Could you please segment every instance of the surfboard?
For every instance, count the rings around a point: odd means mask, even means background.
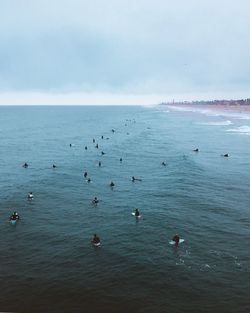
[[[135,212],[130,213],[137,218],[141,218],[141,215],[137,216],[136,217]]]
[[[170,245],[175,245],[176,243],[176,242],[172,240],[170,241],[169,242]],[[184,242],[185,240],[184,239],[180,239],[179,242],[179,244]]]
[[[99,242],[100,243],[96,243],[92,242],[93,246],[98,247],[102,244]]]
[[[15,225],[17,223],[17,219],[15,220],[10,220],[10,224],[13,225]]]

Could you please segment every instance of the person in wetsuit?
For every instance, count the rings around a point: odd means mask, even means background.
[[[100,243],[100,239],[95,233],[92,239],[92,243],[94,244],[96,244]]]
[[[99,202],[99,201],[96,196],[92,201],[93,204],[98,204]]]
[[[33,193],[31,191],[28,195],[28,199],[31,200],[33,199]]]
[[[176,246],[178,246],[180,239],[179,235],[177,233],[172,239],[172,241],[174,241]]]
[[[13,212],[11,216],[10,215],[10,220],[18,220],[19,218],[19,216],[17,212]]]
[[[140,213],[138,208],[136,208],[135,211],[135,216],[138,217],[140,216]]]

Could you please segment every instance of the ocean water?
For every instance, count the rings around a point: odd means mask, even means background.
[[[0,107],[0,233],[0,279],[1,283],[0,302],[0,311],[27,312],[96,312],[213,313],[236,313],[250,312],[250,157],[250,120],[247,113],[220,112],[189,110],[178,110],[164,106],[147,107],[27,107]],[[176,232],[186,241],[177,248],[168,243]],[[10,225],[8,218],[15,209],[21,217],[16,226]],[[89,242],[95,232],[101,237],[101,248],[95,248]],[[142,216],[137,222],[131,213],[135,207],[139,208]],[[83,176],[85,170],[91,178],[91,183],[87,183]],[[101,202],[94,207],[91,202],[96,195]],[[28,192],[33,192],[35,198],[31,201],[27,200]],[[131,176],[140,177],[142,181],[131,182]],[[116,184],[112,190],[109,186],[111,180]],[[23,168],[24,161],[30,165],[27,169]],[[100,148],[95,148],[93,137]],[[165,168],[160,163],[164,161],[168,164]],[[228,152],[229,158],[221,157]],[[199,153],[192,152],[199,147]]]

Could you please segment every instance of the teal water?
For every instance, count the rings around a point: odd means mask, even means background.
[[[250,174],[250,120],[248,114],[219,113],[175,110],[162,106],[148,108],[142,107],[101,107],[0,107],[0,232],[0,277],[1,281],[0,310],[20,312],[168,312],[241,313],[250,311],[250,211],[249,206]],[[177,231],[186,241],[177,248],[170,246],[168,242]],[[8,218],[14,209],[20,214],[21,219],[16,226],[10,225]],[[100,248],[91,247],[90,240],[94,232],[100,236],[102,244]],[[137,222],[131,214],[135,207],[139,207],[143,217]],[[83,177],[84,170],[88,172],[93,182],[87,183]],[[96,195],[101,201],[96,207],[91,202]],[[34,195],[33,201],[27,201],[27,194],[32,191]],[[132,183],[131,176],[139,177],[143,180]],[[116,186],[112,190],[108,184],[113,180]],[[93,137],[99,145],[99,149],[94,148]],[[25,161],[30,166],[26,169],[21,166]],[[195,154],[192,150],[198,147],[201,151]],[[220,157],[225,153],[229,153],[229,158]],[[166,167],[161,165],[162,160],[168,163]],[[51,164],[56,164],[57,168],[53,169]]]

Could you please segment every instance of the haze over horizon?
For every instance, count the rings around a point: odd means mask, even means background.
[[[131,1],[111,0],[107,1],[63,0],[59,1],[39,0],[34,1],[2,0],[0,6],[0,104],[147,104],[175,100],[209,100],[223,98],[249,98],[249,86],[250,81],[249,68],[250,62],[248,54],[250,39],[248,32],[250,28],[249,12],[250,2],[246,0],[233,1],[223,0],[217,1],[181,0],[177,2],[165,0],[139,0],[135,3]]]

